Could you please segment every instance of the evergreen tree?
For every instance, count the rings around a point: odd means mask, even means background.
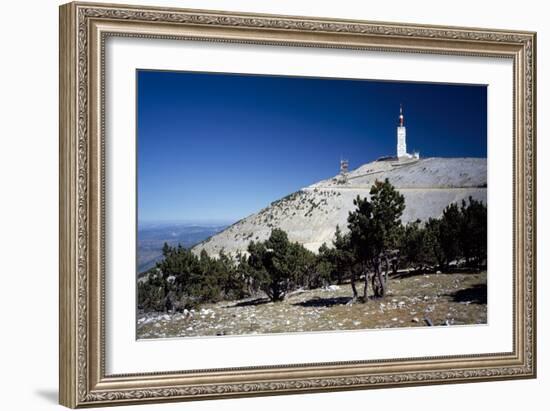
[[[445,261],[445,256],[442,249],[440,239],[441,219],[430,218],[425,224],[424,246],[426,254],[427,263],[433,266],[437,266],[441,269],[443,268]]]
[[[290,285],[293,275],[293,271],[286,257],[289,255],[290,243],[285,232],[279,229],[274,229],[271,234],[268,240],[264,242],[251,242],[248,248],[249,256],[248,263],[254,270],[256,278],[260,287],[272,301],[279,301],[283,300]]]
[[[368,267],[373,269],[372,283],[375,296],[384,296],[386,291],[387,274],[390,268],[389,252],[398,245],[399,235],[400,219],[405,207],[404,198],[387,180],[383,182],[376,181],[370,191],[370,200],[358,197],[353,201],[357,209],[348,215],[348,226],[350,230],[350,239],[356,260],[360,265],[360,270],[365,279],[364,299],[367,299],[368,279]],[[386,264],[386,274],[382,275],[382,260]],[[354,289],[354,298],[358,297]]]
[[[164,258],[148,274],[148,278],[138,286],[138,304],[145,309],[160,310],[180,310],[195,306],[200,303],[215,302],[225,299],[231,299],[242,298],[249,295],[249,284],[244,272],[240,270],[235,261],[222,250],[217,258],[210,257],[204,249],[198,257],[190,250],[180,246],[172,247],[165,243],[162,250]]]
[[[338,284],[343,284],[344,279],[351,278],[351,275],[354,262],[353,252],[350,240],[350,233],[343,235],[338,225],[336,225],[335,237],[333,241],[335,274]]]
[[[460,242],[459,240],[462,227],[462,215],[456,203],[452,203],[445,208],[439,225],[438,241],[444,258],[444,266],[447,270],[450,263],[458,259],[461,255]]]
[[[317,284],[317,287],[334,282],[341,284],[342,282],[342,275],[338,272],[336,264],[336,253],[338,251],[334,248],[329,248],[326,243],[323,243],[318,251],[316,265],[316,280],[311,282]]]
[[[316,259],[314,254],[299,244],[290,242],[286,233],[280,229],[273,229],[269,238],[264,242],[251,242],[248,247],[249,256],[247,263],[253,273],[254,280],[261,290],[273,301],[282,301],[289,291],[300,286],[308,286],[312,280],[316,266]]]
[[[402,231],[402,235],[400,243],[401,253],[409,267],[411,266],[417,270],[422,270],[429,260],[429,251],[426,240],[427,233],[426,229],[422,227],[420,219],[407,224]]]
[[[467,265],[472,266],[479,267],[487,257],[487,207],[480,201],[474,200],[470,196],[467,203],[463,199],[460,210],[462,218],[459,238],[461,251]]]
[[[290,243],[287,256],[288,264],[294,272],[291,278],[290,287],[293,288],[302,286],[309,288],[316,288],[323,284],[323,279],[319,277],[319,273],[317,270],[317,259],[315,254],[295,241],[294,243]]]

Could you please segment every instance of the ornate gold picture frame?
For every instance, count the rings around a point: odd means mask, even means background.
[[[84,3],[70,3],[60,7],[60,403],[71,408],[122,404],[283,394],[527,378],[535,378],[536,370],[536,34],[530,32],[400,24],[163,8]],[[105,286],[105,149],[105,41],[112,37],[250,44],[264,46],[310,47],[437,55],[470,56],[508,59],[513,62],[513,180],[513,274],[513,350],[509,352],[491,352],[483,354],[309,363],[179,371],[108,375],[105,368]]]

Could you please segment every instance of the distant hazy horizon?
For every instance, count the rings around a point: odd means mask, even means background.
[[[140,220],[138,223],[138,229],[142,227],[149,226],[179,226],[214,226],[227,225],[231,224],[235,222],[234,220],[189,220],[167,219],[169,220]]]

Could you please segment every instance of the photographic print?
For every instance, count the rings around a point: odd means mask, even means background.
[[[137,155],[137,338],[205,337],[417,327],[473,325],[487,324],[487,89],[486,85],[425,83],[352,79],[143,70],[136,70]]]

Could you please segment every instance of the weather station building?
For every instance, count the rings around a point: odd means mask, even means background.
[[[417,162],[420,158],[419,152],[415,151],[412,154],[407,152],[406,131],[402,104],[400,106],[397,128],[397,147],[395,156],[391,155],[378,158],[375,162],[384,162],[392,167],[399,167]],[[341,184],[349,184],[349,175],[350,173],[348,160],[341,158],[340,163],[340,168],[339,175],[333,180]]]

